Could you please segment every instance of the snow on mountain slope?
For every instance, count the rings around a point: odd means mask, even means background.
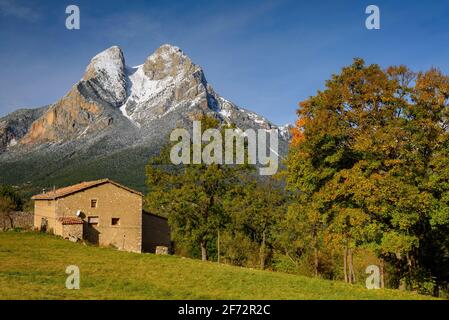
[[[150,108],[154,106],[166,103],[167,100],[171,98],[169,89],[167,90],[173,80],[173,79],[152,80],[144,73],[144,64],[136,67],[127,67],[126,70],[128,78],[128,97],[125,103],[120,108],[123,114],[134,123],[140,127],[139,120],[151,112]],[[145,120],[154,120],[155,117],[148,116]]]
[[[288,141],[290,141],[292,136],[291,130],[293,129],[293,125],[289,124],[284,124],[286,125],[280,126],[278,127],[280,136],[285,140]]]
[[[238,106],[218,94],[208,82],[201,67],[193,63],[180,48],[169,45],[163,45],[147,58],[143,64],[135,67],[127,67],[123,53],[119,47],[114,46],[98,54],[90,61],[81,80],[74,84],[65,96],[53,104],[40,109],[18,111],[0,119],[0,168],[0,180],[12,184],[32,182],[43,186],[57,184],[61,181],[79,183],[78,179],[90,180],[105,177],[114,178],[131,186],[144,189],[144,170],[149,158],[158,154],[173,129],[180,126],[188,129],[192,128],[192,122],[198,114],[206,114],[215,117],[223,123],[231,123],[242,129],[274,129],[279,128],[262,116]],[[288,127],[280,127],[278,153],[281,159],[287,152],[289,135]]]
[[[93,57],[88,66],[82,79],[72,87],[68,94],[47,109],[43,114],[26,128],[21,128],[22,136],[4,139],[8,149],[18,149],[22,146],[39,146],[45,143],[58,144],[81,139],[87,140],[98,135],[101,139],[114,143],[120,139],[135,142],[154,139],[156,134],[160,137],[181,123],[188,126],[197,113],[212,115],[224,122],[231,123],[243,129],[251,128],[258,129],[277,129],[278,127],[257,113],[239,107],[217,94],[207,80],[201,67],[193,63],[189,57],[178,47],[166,44],[159,47],[142,65],[127,68],[122,50],[116,46],[111,47]],[[280,128],[280,138],[287,141],[289,137],[288,128]]]
[[[121,105],[125,100],[127,98],[125,62],[122,50],[118,46],[113,46],[96,55],[91,61],[87,68],[83,77],[82,82],[90,82],[89,84],[97,90],[100,98],[115,106]]]
[[[251,111],[239,107],[217,94],[207,81],[201,67],[193,63],[189,57],[178,47],[166,44],[159,48],[147,58],[144,64],[134,67],[125,67],[126,87],[126,93],[127,97],[123,105],[119,106],[121,113],[135,125],[140,128],[148,127],[153,122],[173,112],[188,113],[196,109],[209,113],[215,113],[217,117],[228,123],[234,123],[246,127],[273,129],[278,128],[265,118]],[[121,68],[109,68],[114,78],[117,87],[122,88]]]
[[[179,48],[168,45],[163,45],[154,53],[148,57],[144,64],[136,67],[126,69],[128,80],[128,98],[125,103],[121,108],[122,112],[135,123],[144,126],[156,119],[160,118],[168,113],[181,107],[188,108],[191,104],[200,100],[201,96],[205,99],[207,98],[204,75],[200,67],[196,66]]]

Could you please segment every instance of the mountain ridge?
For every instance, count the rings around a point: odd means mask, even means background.
[[[117,159],[111,159],[120,154],[139,159],[135,164],[126,162],[126,166],[121,168],[124,173],[133,171],[131,176],[136,176],[135,170],[139,171],[143,178],[138,182],[118,180],[143,190],[144,167],[149,156],[156,154],[165,143],[170,131],[176,127],[191,128],[192,122],[199,113],[213,116],[223,123],[232,123],[243,129],[280,129],[280,155],[285,154],[289,138],[289,127],[278,127],[258,114],[240,107],[219,95],[207,81],[203,69],[197,65],[178,47],[164,44],[148,57],[143,64],[135,67],[127,66],[124,54],[118,46],[112,46],[94,56],[86,67],[83,77],[73,85],[66,95],[53,104],[40,108],[14,112],[0,119],[0,165],[4,170],[0,170],[0,183],[22,184],[28,182],[40,184],[55,183],[62,180],[61,173],[73,177],[74,182],[82,178],[91,179],[101,177],[100,173],[112,178],[123,175],[112,169],[104,170],[93,169],[94,173],[78,174],[86,169],[68,169],[103,161],[104,167],[111,168],[117,167]],[[35,164],[28,168],[31,162],[43,162],[46,166]]]

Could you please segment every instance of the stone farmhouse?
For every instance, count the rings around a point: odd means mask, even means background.
[[[91,243],[103,246],[113,246],[120,250],[135,252],[155,252],[157,246],[163,246],[170,247],[170,234],[167,219],[142,211],[142,194],[136,191],[108,179],[85,182],[33,196],[34,204],[34,229],[44,231],[51,232],[64,238],[75,239],[84,239]]]

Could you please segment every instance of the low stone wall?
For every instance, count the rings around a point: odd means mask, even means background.
[[[73,238],[78,240],[82,240],[83,238],[83,224],[64,224],[66,225],[62,225],[62,237],[66,239],[71,239]]]
[[[13,212],[11,213],[6,215],[4,214],[0,214],[0,231],[15,228],[29,229],[33,229],[34,221],[34,217],[33,213],[27,212]]]

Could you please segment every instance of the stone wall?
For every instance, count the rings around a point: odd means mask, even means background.
[[[33,229],[33,225],[34,217],[33,213],[27,212],[15,212],[11,213],[6,216],[2,214],[0,216],[0,231],[2,230],[14,228],[31,229]],[[11,222],[10,217],[12,220],[12,225],[11,227]]]
[[[135,252],[142,252],[142,196],[119,187],[111,183],[106,183],[91,188],[74,193],[58,199],[56,205],[56,217],[76,217],[76,212],[81,211],[81,218],[85,221],[84,228],[84,238],[89,242],[103,246],[112,246],[120,250]],[[91,201],[96,199],[96,207],[91,207]],[[95,218],[96,223],[89,223],[89,218]],[[119,221],[113,224],[113,220]]]
[[[51,231],[56,232],[57,225],[58,225],[57,221],[56,212],[56,200],[34,200],[34,228],[40,231],[42,224],[46,224],[46,231]],[[44,222],[45,219],[45,223]]]
[[[75,238],[79,240],[82,240],[83,238],[83,224],[65,224],[67,225],[62,225],[62,237],[66,239]]]
[[[161,246],[169,248],[171,247],[171,240],[170,229],[166,218],[160,217],[144,211],[142,215],[142,251],[144,252],[155,253],[158,246]]]

